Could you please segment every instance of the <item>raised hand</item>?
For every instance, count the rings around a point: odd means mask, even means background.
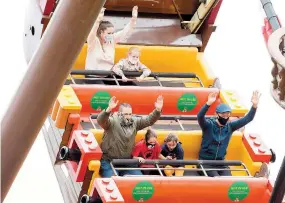
[[[210,105],[211,105],[216,101],[218,93],[217,92],[213,92],[209,94],[207,104]]]
[[[108,105],[109,110],[110,110],[114,109],[117,105],[119,101],[117,100],[116,102],[116,97],[114,96],[110,99],[109,103],[109,107]]]
[[[257,91],[254,91],[252,96],[251,101],[253,105],[254,108],[257,108],[257,104],[258,105],[261,94]]]
[[[140,76],[141,77],[136,77],[136,79],[139,83],[140,82],[144,80],[144,77]]]
[[[166,160],[172,160],[172,157],[170,156],[166,156],[166,158],[165,156]]]
[[[157,99],[157,101],[155,103],[155,107],[157,111],[161,111],[163,106],[163,98],[161,94]]]
[[[134,6],[132,10],[132,16],[133,18],[137,18],[138,14],[138,6]]]
[[[129,80],[127,77],[123,76],[122,77],[122,81],[124,82],[128,82]]]
[[[98,21],[102,21],[104,16],[104,13],[106,8],[102,8],[98,16]]]
[[[145,159],[141,157],[138,158],[139,162],[140,163],[145,163]]]

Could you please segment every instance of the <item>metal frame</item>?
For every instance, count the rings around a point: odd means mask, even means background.
[[[118,79],[115,74],[115,73],[111,71],[95,70],[73,70],[69,75],[71,80],[73,84],[76,84],[76,78],[73,78],[72,75],[77,75],[94,76],[94,78],[80,78],[80,80],[98,80],[111,81],[115,81],[117,86],[121,86],[120,85],[118,81],[122,81],[122,79]],[[147,77],[152,77],[158,82],[159,86],[163,87],[162,80],[161,82],[160,77],[163,78],[188,78],[186,79],[194,78],[198,80],[199,81],[193,80],[186,80],[172,81],[168,81],[166,82],[175,83],[185,83],[189,82],[194,83],[199,83],[201,87],[205,87],[204,86],[201,80],[196,74],[192,73],[169,73],[157,72],[153,72]],[[141,75],[141,72],[124,72],[125,77],[126,76],[133,77],[137,77]],[[98,76],[109,76],[113,77],[113,79],[109,78],[99,77],[95,77]],[[149,83],[150,80],[145,81]],[[134,80],[129,80],[132,81],[136,81]]]
[[[110,163],[112,169],[116,177],[118,175],[117,171],[128,170],[137,170],[150,171],[157,170],[160,174],[160,176],[164,176],[162,172],[162,171],[166,170],[170,170],[168,168],[159,167],[159,165],[178,165],[176,166],[185,165],[195,165],[201,167],[199,168],[172,168],[171,170],[198,171],[202,171],[205,176],[208,176],[206,171],[244,171],[248,174],[246,175],[252,177],[249,171],[245,165],[245,164],[240,161],[223,161],[217,160],[219,161],[209,160],[145,160],[145,164],[150,165],[154,165],[155,167],[150,168],[128,167],[115,167],[115,165],[125,165],[134,164],[138,165],[139,161],[136,159],[113,159]],[[242,169],[220,168],[207,168],[207,165],[216,166],[241,166],[244,168]]]
[[[162,115],[159,120],[164,121],[170,121],[172,120],[177,122],[180,127],[182,131],[185,131],[185,129],[183,125],[184,124],[180,122],[183,121],[195,121],[197,120],[197,116],[176,116]],[[89,117],[89,119],[91,123],[95,130],[96,128],[97,130],[95,123],[94,124],[93,119],[97,119],[98,115],[99,114],[91,114]],[[132,116],[142,117],[142,115],[134,115]],[[207,118],[212,117],[210,116],[204,116]]]
[[[89,119],[94,129],[98,129],[97,128],[93,121],[92,114],[90,114]],[[97,118],[97,117],[96,116],[96,118]]]

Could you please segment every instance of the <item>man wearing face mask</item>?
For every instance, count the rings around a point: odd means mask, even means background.
[[[199,160],[224,160],[229,142],[233,132],[243,127],[247,124],[252,121],[255,115],[260,96],[259,92],[255,91],[252,96],[251,101],[253,105],[248,113],[242,118],[234,121],[228,122],[231,115],[231,108],[226,104],[221,104],[217,106],[216,111],[217,116],[207,119],[205,117],[207,111],[212,104],[216,101],[217,93],[211,93],[209,94],[207,103],[202,107],[197,116],[198,118],[198,122],[201,128],[203,133],[201,146],[199,154]],[[231,176],[231,172],[228,170],[223,170],[219,171],[207,171],[208,176]],[[229,167],[223,166],[203,166],[209,168],[217,168],[226,169]]]
[[[98,116],[97,119],[98,124],[104,129],[104,132],[101,147],[103,154],[101,161],[100,173],[102,177],[111,177],[113,174],[113,172],[109,162],[113,159],[132,159],[131,153],[135,145],[135,137],[138,131],[143,129],[152,125],[160,118],[161,112],[163,105],[163,97],[160,95],[155,103],[155,108],[152,113],[145,117],[136,117],[132,116],[132,109],[130,105],[126,103],[122,103],[119,107],[119,111],[114,113],[113,115],[110,115],[112,110],[117,106],[118,102],[114,96],[110,99],[108,109],[102,111]],[[142,175],[141,170],[125,170],[123,171],[118,171],[121,176],[128,174],[133,175]]]
[[[140,82],[140,81],[144,80],[145,77],[149,76],[151,72],[150,69],[140,62],[139,58],[140,56],[140,52],[139,48],[135,47],[131,47],[128,51],[128,53],[127,58],[123,59],[120,60],[112,69],[113,72],[122,77],[123,82],[127,82],[131,79],[129,79],[124,75],[123,71],[136,71],[134,72],[142,71],[142,72],[141,76],[136,78],[136,80]]]

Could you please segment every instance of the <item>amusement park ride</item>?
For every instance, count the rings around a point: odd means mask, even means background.
[[[254,133],[245,133],[243,129],[233,132],[225,161],[210,161],[212,165],[228,165],[233,175],[229,177],[208,177],[206,173],[208,161],[197,160],[202,136],[202,132],[197,122],[197,113],[206,101],[210,92],[218,92],[219,98],[206,114],[213,117],[217,104],[226,103],[232,108],[232,119],[243,117],[249,111],[240,101],[237,93],[222,88],[219,80],[208,67],[203,56],[209,39],[216,28],[214,23],[223,0],[160,0],[156,1],[138,0],[32,0],[27,14],[24,42],[24,49],[29,68],[13,103],[9,108],[2,123],[2,165],[1,196],[3,201],[38,133],[42,129],[65,203],[83,202],[128,203],[135,202],[164,203],[182,202],[213,203],[241,202],[248,203],[284,203],[285,181],[285,158],[275,182],[270,181],[267,175],[260,176],[264,167],[277,159],[274,151],[262,141],[261,136]],[[134,113],[139,116],[148,114],[153,108],[153,101],[159,95],[163,95],[165,101],[162,118],[152,127],[158,133],[158,140],[161,144],[169,132],[175,132],[183,144],[185,155],[185,167],[183,176],[165,176],[161,171],[170,161],[148,161],[155,166],[161,175],[125,176],[114,175],[110,178],[101,178],[99,174],[100,160],[102,153],[100,146],[103,130],[97,123],[96,119],[99,112],[107,107],[109,99],[113,96],[132,105]],[[130,37],[116,46],[115,62],[124,57],[131,46],[138,46],[143,52],[141,59],[153,72],[145,81],[137,82],[132,86],[121,86],[121,80],[110,71],[85,71],[85,61],[87,50],[86,39],[102,7],[106,7],[105,18],[115,24],[115,28],[120,31],[129,20],[129,12],[135,4],[139,7],[140,14],[135,29]],[[263,32],[274,66],[272,70],[272,96],[281,108],[285,108],[285,31],[275,13],[270,0],[260,0],[267,16]],[[110,76],[115,85],[86,84],[88,75]],[[114,170],[120,170],[120,165],[135,162],[134,160],[116,159],[111,162]],[[142,140],[145,130],[141,130],[136,137],[136,141]],[[138,73],[125,72],[126,76],[135,77]],[[178,161],[171,161],[172,165],[182,163]],[[198,171],[203,172],[205,176],[198,175]],[[95,200],[94,196],[101,197]],[[69,171],[66,175],[65,168]]]

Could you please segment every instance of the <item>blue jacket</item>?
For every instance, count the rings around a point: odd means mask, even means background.
[[[238,129],[241,128],[253,120],[256,112],[256,108],[252,107],[251,108],[247,115],[240,119],[236,120],[232,122],[228,122],[225,126],[221,127],[218,124],[215,117],[209,118],[210,119],[205,118],[205,115],[210,106],[209,107],[206,103],[200,110],[197,116],[198,118],[198,122],[202,130],[202,141],[200,150],[199,155],[199,160],[224,160],[229,142],[233,132]]]

